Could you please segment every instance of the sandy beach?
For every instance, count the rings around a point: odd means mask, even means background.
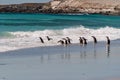
[[[24,49],[13,51],[4,52],[0,53],[0,80],[118,80],[120,79],[119,75],[120,77],[120,61],[119,63],[120,57],[119,50],[120,48],[119,43],[120,45],[120,40],[113,40],[115,41],[111,41],[111,43],[110,48],[106,47],[105,42],[97,42],[99,43],[95,46],[93,46],[93,42],[90,42],[86,45],[88,46],[81,46],[78,44],[74,44],[70,45],[67,47],[60,46],[44,47],[40,47]]]

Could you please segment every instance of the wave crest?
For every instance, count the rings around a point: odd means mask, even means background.
[[[1,51],[6,51],[16,49],[27,48],[31,47],[44,46],[44,45],[48,46],[57,45],[57,41],[61,39],[62,38],[66,37],[70,37],[72,39],[72,43],[77,43],[79,42],[78,38],[81,36],[83,36],[87,38],[89,42],[90,41],[94,40],[90,37],[93,36],[97,36],[95,37],[99,40],[97,41],[104,41],[107,39],[104,37],[109,36],[111,40],[119,39],[120,37],[120,29],[115,28],[107,26],[103,28],[95,29],[85,28],[84,26],[80,26],[75,28],[70,28],[59,30],[48,30],[38,31],[30,32],[32,31],[24,32],[10,32],[8,33],[14,36],[14,38],[4,39],[3,37],[0,41],[0,49],[1,49],[3,50],[0,50]],[[45,44],[40,43],[39,38],[40,37],[42,37],[44,39],[45,43]],[[53,38],[53,41],[49,42],[47,40],[46,36],[51,36],[49,37]],[[3,48],[1,47],[4,46],[6,46],[6,49],[5,47]]]

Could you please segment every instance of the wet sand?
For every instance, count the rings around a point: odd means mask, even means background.
[[[111,41],[111,45],[109,47],[105,45],[107,43],[103,42],[98,42],[98,44],[94,46],[93,43],[93,42],[88,43],[87,46],[81,46],[78,44],[74,44],[70,45],[67,47],[60,46],[46,47],[40,47],[25,49],[18,50],[14,51],[4,52],[0,53],[0,80],[119,80],[120,78],[120,53],[119,55],[120,47],[120,40],[114,40],[116,41]]]

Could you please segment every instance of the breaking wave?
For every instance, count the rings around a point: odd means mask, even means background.
[[[103,28],[95,29],[86,28],[83,26],[78,26],[80,27],[72,28],[68,28],[60,30],[49,30],[37,31],[31,32],[33,31],[21,32],[23,31],[17,32],[8,32],[10,36],[11,35],[15,37],[11,37],[5,38],[7,37],[3,38],[5,37],[0,38],[0,52],[12,50],[24,48],[36,47],[41,46],[47,46],[60,45],[56,42],[62,38],[66,37],[70,37],[72,39],[72,43],[79,43],[79,40],[78,40],[80,36],[84,36],[88,41],[92,41],[93,39],[92,40],[91,36],[97,36],[95,37],[99,40],[97,41],[104,41],[106,40],[106,36],[109,36],[111,40],[119,39],[120,37],[120,29],[115,28],[107,26]],[[44,39],[45,43],[45,44],[40,43],[39,37],[42,37]],[[47,41],[46,35],[47,36],[48,36],[52,38],[54,39],[51,41]]]

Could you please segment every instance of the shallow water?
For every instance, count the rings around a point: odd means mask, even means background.
[[[118,40],[116,40],[111,42],[110,50],[107,49],[105,45],[105,42],[100,42],[94,47],[92,42],[87,44],[87,46],[82,47],[78,44],[74,44],[67,47],[60,46],[46,47],[42,47],[27,49],[18,50],[9,52],[0,53],[0,80],[101,80],[114,77],[119,77],[120,75],[120,56],[119,52],[120,46],[119,47],[120,41]]]

